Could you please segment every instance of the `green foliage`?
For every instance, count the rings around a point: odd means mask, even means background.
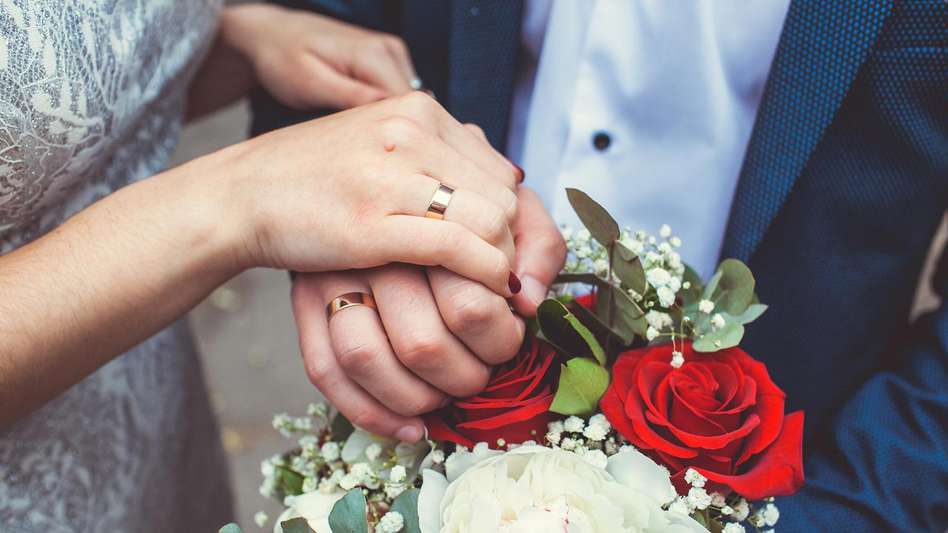
[[[418,497],[420,490],[415,488],[402,492],[394,501],[390,510],[400,513],[404,519],[404,526],[401,533],[421,533],[418,514]]]
[[[230,523],[220,528],[218,533],[242,533],[241,527],[235,523]]]
[[[547,299],[538,307],[537,316],[540,328],[544,338],[569,355],[579,355],[592,354],[599,363],[604,365],[606,361],[604,350],[590,330],[584,325],[560,302],[554,299]]]
[[[626,292],[611,286],[609,286],[599,292],[596,304],[596,314],[609,325],[611,320],[611,328],[624,340],[626,344],[630,344],[636,335],[644,337],[647,327],[647,323],[644,317],[645,313],[639,306]],[[610,303],[613,307],[609,309]]]
[[[754,301],[755,280],[749,268],[739,260],[733,259],[726,259],[720,264],[712,281],[705,290],[705,297],[715,302],[717,308],[729,314],[736,316],[744,312]]]
[[[303,518],[299,517],[281,522],[281,527],[284,533],[315,533],[313,529],[310,528],[308,522]]]
[[[572,188],[566,189],[569,202],[580,219],[595,240],[604,246],[611,246],[619,237],[619,226],[612,216],[600,205],[583,192]]]
[[[767,310],[768,306],[764,304],[754,303],[747,307],[747,309],[742,313],[736,316],[728,314],[724,317],[729,321],[734,321],[743,325],[751,322],[757,319]]]
[[[694,341],[693,348],[699,352],[712,352],[729,348],[736,346],[740,343],[744,333],[744,328],[742,324],[728,320],[723,328],[713,331],[704,334]]]
[[[361,488],[357,487],[347,492],[346,495],[335,503],[329,515],[328,520],[332,533],[365,533],[369,527],[366,518],[366,500]]]
[[[588,358],[573,358],[562,366],[557,391],[549,410],[556,413],[567,415],[579,415],[586,416],[592,414],[597,409],[599,401],[609,384],[609,372],[595,361]]]
[[[613,271],[626,287],[641,293],[646,286],[646,279],[644,270],[639,257],[629,250],[624,245],[616,243],[618,253],[614,254],[612,260],[612,267]]]
[[[348,419],[340,413],[337,413],[333,419],[330,429],[334,440],[339,441],[345,441],[351,434],[354,430],[354,427]]]

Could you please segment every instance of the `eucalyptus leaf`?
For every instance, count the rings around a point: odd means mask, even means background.
[[[579,355],[592,354],[600,364],[605,365],[605,353],[598,341],[588,328],[560,302],[554,299],[547,299],[538,307],[537,316],[540,328],[545,338],[570,355]]]
[[[612,267],[613,271],[626,286],[641,293],[646,286],[646,280],[645,273],[638,256],[633,255],[631,259],[625,259],[621,253],[613,254]],[[626,248],[622,245],[617,243],[617,249],[622,250]]]
[[[400,513],[404,519],[404,526],[400,533],[421,533],[418,514],[418,497],[421,490],[414,488],[403,492],[394,500],[391,510]]]
[[[573,358],[561,367],[558,387],[549,411],[565,415],[589,415],[596,411],[600,399],[607,389],[609,382],[609,372],[595,361],[588,358]]]
[[[767,310],[768,306],[764,304],[756,303],[751,303],[744,312],[739,315],[735,316],[729,314],[725,314],[726,319],[734,321],[741,324],[747,324],[757,319]]]
[[[572,283],[582,283],[597,286],[607,285],[606,281],[591,273],[559,273],[554,281],[555,284]]]
[[[612,216],[599,204],[582,191],[572,188],[567,188],[566,192],[570,203],[581,221],[597,241],[604,246],[609,246],[619,238],[619,226]]]
[[[315,533],[313,529],[309,527],[308,522],[302,516],[281,522],[280,525],[284,533]],[[334,528],[332,532],[336,532]]]
[[[691,267],[685,264],[685,268],[682,281],[691,284],[687,290],[683,287],[679,290],[678,295],[682,300],[682,306],[686,307],[692,304],[697,304],[702,295],[702,284],[699,274]]]
[[[724,273],[720,270],[717,270],[713,276],[709,280],[707,284],[704,288],[702,295],[702,299],[712,300],[713,295],[716,290],[719,283]]]
[[[284,466],[275,466],[275,476],[277,481],[277,485],[284,493],[284,495],[298,495],[302,493],[302,487],[304,479],[302,475]]]
[[[737,322],[729,321],[721,329],[706,333],[694,341],[693,348],[699,352],[713,352],[737,346],[740,342],[744,334],[744,329],[743,325]]]
[[[718,269],[722,274],[713,298],[718,308],[732,315],[739,315],[745,311],[754,299],[755,280],[751,271],[744,263],[736,259],[725,259],[720,265]]]
[[[602,321],[608,324],[610,319],[609,310],[609,293],[612,292],[612,302],[613,308],[611,329],[619,333],[625,344],[630,344],[636,335],[644,337],[647,325],[644,317],[644,313],[628,294],[612,286],[608,286],[599,293],[596,304],[596,313]]]
[[[348,419],[340,413],[336,413],[331,425],[331,432],[334,440],[339,441],[343,441],[349,437],[354,430],[354,427]]]
[[[328,520],[332,533],[365,533],[368,529],[368,524],[366,518],[366,502],[361,488],[357,487],[347,492],[346,495],[335,503],[329,515]]]
[[[218,533],[242,533],[241,527],[235,523],[230,523],[220,528]]]
[[[612,337],[615,343],[624,346],[628,346],[634,339],[634,333],[631,332],[627,337],[615,327],[610,328],[603,318],[602,318],[593,311],[580,305],[572,305],[570,308],[571,312],[579,318],[593,333],[597,338],[602,340],[607,346],[611,342],[608,337]]]

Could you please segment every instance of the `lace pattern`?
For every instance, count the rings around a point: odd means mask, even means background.
[[[73,214],[124,185],[157,173],[166,165],[176,139],[188,81],[212,37],[220,0],[0,0],[0,255],[47,233]],[[231,518],[226,469],[199,364],[186,326],[181,322],[124,354],[31,415],[0,433],[0,531],[26,532],[113,531],[212,531]]]

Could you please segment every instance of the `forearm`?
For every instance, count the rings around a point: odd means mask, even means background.
[[[188,95],[187,120],[193,120],[218,110],[239,100],[248,94],[258,83],[248,51],[242,44],[248,41],[244,36],[247,23],[253,23],[252,19],[254,11],[266,6],[249,5],[225,8],[221,13],[216,37],[212,47],[191,84]]]
[[[200,160],[125,188],[82,211],[53,232],[5,256],[0,257],[0,377],[0,427],[33,410],[113,358],[177,319],[217,286],[238,272],[240,263],[233,251],[235,227],[224,224],[221,212],[227,190],[212,177],[194,175],[207,172],[210,162]]]

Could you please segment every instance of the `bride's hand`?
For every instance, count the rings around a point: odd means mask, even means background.
[[[258,80],[269,93],[284,104],[299,109],[321,108],[346,109],[410,91],[415,74],[407,48],[399,37],[351,25],[312,13],[264,4],[251,4],[225,9],[221,24],[221,36],[245,56],[252,66]]]
[[[371,267],[395,262],[442,266],[481,283],[504,297],[512,296],[519,284],[512,272],[515,249],[509,226],[517,210],[514,189],[519,171],[482,139],[456,121],[429,96],[414,92],[267,134],[224,150],[197,164],[217,166],[215,174],[226,174],[224,192],[227,211],[235,213],[242,267],[262,266],[308,272]],[[440,181],[455,189],[442,221],[424,217]],[[221,190],[220,183],[210,183],[210,187]]]

